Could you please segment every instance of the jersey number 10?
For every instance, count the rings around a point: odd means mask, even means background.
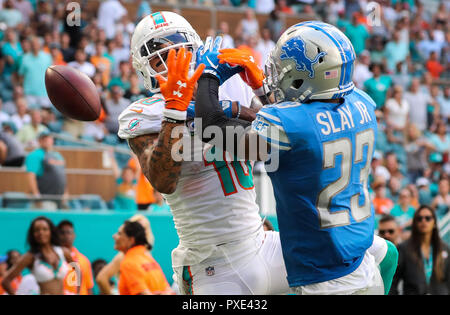
[[[204,158],[204,162],[205,166],[213,165],[221,183],[222,189],[225,196],[229,196],[238,192],[235,182],[231,173],[230,165],[234,171],[235,177],[237,180],[237,182],[241,188],[246,190],[250,190],[254,188],[253,176],[252,171],[252,165],[250,161],[235,161],[227,162],[226,159],[225,153],[223,153],[223,160],[208,159],[209,154],[214,154],[214,148],[208,152]]]
[[[361,207],[359,201],[360,194],[358,193],[352,196],[350,201],[351,215],[356,222],[360,222],[371,216],[371,210],[370,199],[368,189],[368,179],[370,168],[371,159],[373,152],[375,138],[373,129],[367,129],[357,134],[356,137],[354,163],[352,163],[352,141],[348,138],[341,138],[337,140],[330,141],[323,144],[323,170],[335,168],[335,160],[337,155],[342,155],[341,170],[341,176],[335,181],[324,188],[319,194],[316,204],[319,214],[321,228],[328,228],[347,225],[351,224],[349,210],[338,210],[331,212],[332,198],[336,196],[341,192],[344,191],[350,182],[351,174],[354,164],[362,162],[363,158],[364,147],[368,146],[366,163],[360,171],[359,181],[363,188],[364,199],[364,203]]]

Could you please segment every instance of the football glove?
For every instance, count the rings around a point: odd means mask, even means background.
[[[241,72],[245,69],[237,65],[233,67],[226,63],[219,63],[218,57],[219,53],[219,49],[222,42],[222,37],[220,36],[216,37],[214,41],[212,37],[208,36],[205,42],[205,45],[200,47],[197,52],[197,64],[205,64],[205,69],[204,73],[211,73],[219,79],[220,85],[224,83],[229,78],[237,73]]]
[[[178,54],[174,49],[170,49],[167,60],[168,73],[166,79],[159,75],[156,76],[160,86],[160,90],[165,99],[165,108],[163,112],[163,115],[170,120],[181,121],[186,120],[186,112],[193,95],[196,82],[200,77],[206,65],[199,65],[192,76],[189,78],[188,76],[192,55],[191,51],[185,54],[185,48],[183,47],[178,50]]]
[[[248,52],[240,49],[230,48],[232,49],[224,49],[220,50],[220,55],[218,56],[219,62],[222,64],[227,63],[231,65],[238,65],[245,69],[240,74],[241,78],[254,90],[260,89],[263,85],[263,81],[265,77],[263,70],[259,68],[255,61],[254,57]]]

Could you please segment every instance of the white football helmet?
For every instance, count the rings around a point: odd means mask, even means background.
[[[159,85],[155,77],[158,73],[164,76],[167,72],[167,65],[165,61],[169,50],[173,48],[177,48],[184,47],[188,50],[192,51],[193,55],[191,61],[192,70],[195,66],[196,52],[203,43],[199,36],[187,20],[178,14],[171,12],[164,11],[154,13],[145,17],[138,23],[132,36],[131,43],[132,64],[135,70],[143,76],[145,87],[153,93],[159,93]],[[165,70],[158,72],[153,69],[150,65],[150,61],[157,57],[164,66]]]
[[[303,102],[316,99],[338,99],[353,91],[354,87],[352,76],[356,56],[353,46],[348,38],[337,28],[329,24],[317,21],[310,21],[297,24],[287,29],[282,35],[268,58],[266,65],[266,84],[273,93],[277,102],[284,101],[298,101]]]

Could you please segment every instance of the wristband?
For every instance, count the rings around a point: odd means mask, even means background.
[[[166,121],[170,123],[179,124],[183,124],[186,122],[183,120],[177,120],[166,117],[163,117],[164,121]]]
[[[185,111],[181,111],[173,109],[164,108],[163,111],[163,116],[170,119],[180,121],[184,121],[186,120],[187,112]]]
[[[239,119],[240,118],[241,110],[241,106],[239,102],[238,103],[237,101],[238,111],[236,118]]]

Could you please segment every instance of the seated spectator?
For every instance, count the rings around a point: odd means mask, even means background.
[[[115,63],[113,67],[112,76],[118,76],[120,75],[119,68],[121,62],[129,62],[130,54],[130,50],[129,45],[130,43],[125,41],[124,38],[123,34],[119,32],[115,34],[114,41],[115,45],[112,51],[112,55],[114,58]]]
[[[67,193],[65,167],[65,162],[63,156],[53,149],[53,137],[49,132],[45,131],[39,134],[39,148],[29,153],[25,160],[26,171],[28,172],[28,182],[29,190],[33,196],[38,197],[42,195],[58,195],[62,197],[67,197]],[[61,203],[57,202],[59,206],[56,208],[61,208]]]
[[[285,0],[276,0],[275,3],[277,10],[283,13],[288,15],[292,15],[295,13],[292,7],[288,6],[287,1]]]
[[[450,291],[450,277],[448,277],[449,267],[449,255],[450,249],[440,237],[439,232],[437,219],[434,211],[427,206],[421,206],[414,214],[412,222],[411,237],[398,246],[399,256],[398,267],[394,277],[391,289],[390,294],[396,295],[400,293],[399,284],[403,280],[403,295],[423,295],[427,294],[442,295],[448,295]]]
[[[275,42],[272,41],[270,31],[268,28],[263,28],[262,33],[262,35],[257,44],[256,49],[260,54],[262,58],[261,57],[261,62],[260,66],[263,70],[266,63],[267,59],[270,54],[271,50],[275,47]]]
[[[408,91],[405,92],[404,95],[405,100],[412,106],[413,106],[413,110],[409,110],[409,118],[410,122],[416,126],[422,133],[428,128],[428,120],[427,109],[428,105],[431,101],[431,98],[429,94],[424,92],[420,89],[420,79],[416,77],[417,78],[412,78]]]
[[[91,63],[87,61],[87,56],[83,49],[77,49],[75,53],[75,60],[68,63],[68,66],[72,67],[80,71],[85,74],[89,77],[92,78],[95,74],[96,69],[95,68]]]
[[[385,184],[387,183],[391,176],[389,172],[385,166],[384,165],[384,160],[383,156],[380,151],[375,151],[371,162],[371,172],[369,176],[369,179],[370,183],[381,182]]]
[[[18,73],[21,77],[23,81],[24,92],[27,98],[28,104],[40,107],[50,107],[51,104],[48,98],[45,86],[45,72],[48,67],[52,65],[52,57],[43,51],[39,37],[33,37],[31,40],[31,52],[24,54],[20,62]]]
[[[403,91],[402,87],[397,85],[393,87],[393,93],[392,98],[387,99],[384,109],[384,114],[387,122],[389,126],[393,128],[393,130],[402,132],[403,133],[408,122],[408,117],[410,109],[410,106],[403,96]]]
[[[387,198],[386,195],[386,186],[384,182],[382,181],[377,181],[373,183],[372,187],[375,193],[375,195],[372,201],[374,207],[375,213],[380,215],[383,214],[388,214],[392,208],[393,208],[394,204],[391,199]]]
[[[406,152],[407,158],[407,168],[409,180],[411,182],[416,182],[417,178],[421,177],[427,167],[427,156],[426,158],[427,150],[431,147],[425,137],[423,137],[419,129],[413,124],[409,124],[406,129],[406,139],[404,147]]]
[[[128,107],[130,101],[123,97],[123,89],[118,85],[113,85],[111,88],[111,97],[105,101],[105,110],[107,114],[105,121],[105,125],[108,130],[110,134],[117,134],[119,127],[118,118],[121,112]]]
[[[11,120],[19,131],[23,126],[31,123],[31,117],[29,114],[27,101],[25,97],[20,97],[15,100],[16,104],[16,114],[12,115]]]
[[[401,33],[396,29],[393,34],[392,39],[386,44],[384,52],[384,57],[386,61],[387,69],[389,73],[394,73],[397,63],[405,61],[409,53],[408,43],[401,39]]]
[[[102,108],[98,119],[94,121],[88,122],[84,125],[84,132],[82,136],[85,138],[91,139],[95,141],[99,142],[103,141],[105,137],[108,133],[108,131],[105,126],[104,121],[106,118],[106,114],[105,112]]]
[[[14,1],[12,0],[5,0],[3,4],[3,7],[1,11],[0,9],[0,23],[4,23],[7,27],[11,28],[15,28],[24,22],[23,16],[22,16],[21,12],[14,7]]]
[[[14,7],[21,12],[24,24],[27,25],[29,22],[34,13],[33,8],[30,1],[24,0],[15,0],[14,3]]]
[[[440,120],[436,124],[436,131],[429,136],[429,142],[431,146],[433,151],[441,154],[444,162],[448,161],[450,149],[450,132],[447,131],[447,127],[446,123]]]
[[[111,63],[109,59],[105,57],[104,56],[104,46],[102,42],[101,41],[97,41],[95,45],[95,54],[91,56],[90,61],[95,67],[96,68],[96,72],[101,74],[101,77],[103,86],[107,86],[109,83],[110,79]]]
[[[366,49],[366,41],[369,37],[369,33],[365,25],[359,22],[360,12],[355,12],[352,16],[352,22],[347,24],[343,31],[344,33],[349,39],[353,44],[356,55],[359,56],[361,52]]]
[[[118,177],[117,184],[117,190],[116,195],[114,199],[114,205],[115,209],[133,211],[137,210],[136,195],[136,182],[134,173],[133,169],[127,167],[123,167],[121,175],[119,179]]]
[[[400,244],[402,240],[400,236],[401,234],[401,230],[398,225],[394,217],[390,215],[383,215],[380,219],[378,223],[378,235],[383,238],[391,242],[396,246]]]
[[[355,64],[353,78],[354,83],[357,88],[362,89],[364,88],[364,82],[371,78],[372,78],[373,74],[371,73],[369,69],[370,61],[370,54],[368,50],[363,50],[359,56],[358,57]]]
[[[395,217],[396,221],[403,231],[402,236],[404,240],[409,234],[411,226],[413,215],[414,217],[415,208],[411,204],[411,193],[406,187],[400,191],[399,200],[394,206],[389,213],[391,216]]]
[[[239,23],[236,28],[235,33],[236,38],[240,39],[241,40],[247,40],[249,37],[254,36],[259,34],[259,23],[255,16],[253,9],[249,8],[247,8],[245,12],[245,16]]]
[[[449,212],[450,206],[450,194],[449,179],[447,178],[443,178],[439,181],[438,188],[438,194],[433,200],[431,204],[431,208],[435,211],[438,218],[439,219],[443,217]]]
[[[136,188],[136,202],[139,210],[148,210],[150,205],[156,203],[159,198],[160,194],[154,189],[146,177],[143,173],[138,160],[134,154],[129,160],[126,166],[130,168],[134,171],[137,181]]]
[[[450,123],[450,86],[446,86],[443,90],[443,94],[442,95],[438,95],[436,99],[438,103],[439,105],[440,103],[440,113],[441,117],[444,122]]]
[[[5,122],[9,122],[11,119],[10,115],[2,110],[3,105],[3,101],[4,100],[0,99],[0,126]]]
[[[120,1],[116,0],[108,0],[100,3],[97,14],[98,18],[98,27],[104,30],[106,34],[108,39],[110,39],[114,37],[116,33],[116,29],[115,22],[119,20],[123,15],[127,14],[126,8],[122,5]]]
[[[16,72],[19,66],[19,62],[20,58],[23,53],[23,51],[19,41],[18,41],[16,33],[11,27],[5,31],[4,37],[5,35],[5,41],[1,47],[1,53],[5,61],[5,67],[4,65],[2,76],[7,79],[10,79],[14,72]]]
[[[136,73],[132,73],[129,78],[130,87],[126,90],[124,94],[124,98],[128,99],[130,102],[130,104],[136,101],[144,98],[147,96],[146,93],[145,89],[143,89],[140,85],[139,77]]]
[[[120,265],[119,291],[121,295],[138,295],[161,294],[174,294],[161,268],[154,258],[147,253],[150,246],[147,241],[144,227],[137,222],[125,221],[114,236],[115,244],[115,249],[124,253],[124,257]]]
[[[426,177],[421,177],[417,179],[416,184],[416,185],[418,189],[419,200],[418,200],[421,205],[427,204],[431,204],[433,198],[430,189],[429,185],[429,181]]]
[[[20,84],[16,84],[14,85],[13,86],[12,99],[7,101],[4,101],[3,104],[2,110],[12,117],[13,115],[17,113],[17,108],[16,103],[19,98],[23,98],[25,97],[23,88]]]
[[[272,10],[269,15],[269,17],[265,23],[265,27],[269,29],[271,34],[271,37],[272,41],[277,42],[279,38],[283,32],[285,28],[285,24],[283,20],[280,17],[280,11],[278,10]]]
[[[425,64],[425,68],[429,71],[431,75],[434,79],[438,79],[441,75],[441,74],[445,69],[442,65],[438,59],[437,54],[437,52],[433,51],[430,54],[429,58],[426,62]]]
[[[63,65],[63,66],[67,65],[67,62],[64,61],[64,58],[62,53],[60,49],[60,45],[57,43],[51,43],[49,46],[49,52],[53,60],[53,65]]]
[[[222,44],[221,48],[223,49],[228,48],[233,48],[235,47],[233,38],[229,33],[229,26],[228,22],[224,21],[221,21],[219,27],[218,35],[222,36],[223,40],[222,39]]]
[[[390,174],[390,178],[396,178],[399,182],[399,183],[402,188],[406,186],[408,183],[408,178],[404,176],[402,172],[400,167],[403,165],[399,160],[395,152],[388,152],[385,156],[385,165]]]
[[[128,61],[121,61],[119,64],[119,70],[120,74],[117,76],[113,77],[110,81],[107,88],[111,90],[113,86],[120,86],[124,91],[130,88],[130,78],[131,72],[130,65]]]
[[[383,108],[386,98],[387,93],[392,83],[392,79],[388,76],[382,74],[382,64],[372,64],[369,69],[372,73],[373,77],[364,82],[364,89],[367,93],[374,101],[376,103],[377,109]]]
[[[420,53],[423,60],[428,60],[430,56],[431,53],[434,52],[437,54],[437,58],[439,59],[441,50],[442,50],[443,44],[435,39],[434,33],[432,31],[428,30],[427,32],[423,31],[421,35],[420,34],[421,39],[419,43],[417,45],[419,53]]]
[[[75,50],[70,44],[70,38],[69,34],[65,33],[62,33],[60,43],[61,41],[61,45],[60,49],[63,56],[64,61],[67,63],[73,61],[74,61],[75,51]]]
[[[48,131],[48,128],[42,124],[42,120],[41,111],[38,109],[33,109],[30,113],[31,119],[31,123],[25,125],[19,130],[17,134],[17,138],[22,144],[26,148],[36,148],[38,144],[38,138],[39,134],[45,131]]]
[[[2,130],[0,130],[0,165],[3,166],[16,167],[20,167],[23,165],[25,158],[25,152],[22,145],[16,138],[12,132],[6,131],[2,126]]]

